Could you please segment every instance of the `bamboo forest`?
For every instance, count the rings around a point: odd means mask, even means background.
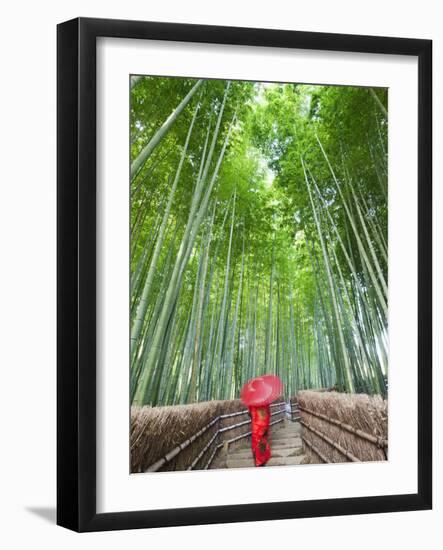
[[[130,284],[131,401],[133,405],[173,405],[238,398],[241,387],[250,377],[275,373],[283,380],[285,397],[303,389],[334,388],[341,392],[387,396],[388,366],[388,291],[387,146],[388,140],[387,89],[344,86],[214,80],[168,77],[132,76],[130,85],[130,195],[131,199]]]

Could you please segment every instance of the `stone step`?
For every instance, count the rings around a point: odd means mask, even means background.
[[[279,434],[270,434],[267,438],[271,440],[278,441],[292,439],[301,439],[300,434],[294,433],[283,433]]]
[[[277,429],[281,428],[296,429],[301,427],[301,424],[298,422],[290,422],[286,423],[280,423],[272,425],[271,428]]]
[[[284,428],[289,429],[296,429],[300,427],[301,426],[299,422],[293,422],[295,423],[290,423],[284,424],[286,423],[281,423],[275,424],[271,426],[271,429],[280,429]]]
[[[305,455],[300,455],[293,457],[272,457],[264,467],[285,466],[300,465],[305,457]],[[247,468],[256,467],[253,458],[237,459],[232,459],[228,456],[227,465],[228,468]]]
[[[287,429],[281,429],[279,430],[270,430],[269,433],[271,435],[277,435],[282,436],[280,435],[295,436],[300,436],[300,432],[301,433],[299,430]]]
[[[302,441],[300,437],[272,437],[268,438],[268,440],[271,445],[281,445],[279,444],[297,446],[302,444]]]
[[[301,427],[294,427],[290,426],[288,427],[282,427],[278,428],[272,427],[271,426],[270,431],[274,433],[283,432],[291,432],[298,433],[301,431]]]
[[[271,425],[271,429],[297,429],[301,426],[300,425],[299,423],[294,423],[290,424],[278,423],[280,424]]]
[[[292,429],[296,429],[300,427],[301,426],[299,422],[296,422],[292,423],[280,423],[272,425],[271,428],[277,428],[275,429],[283,428]]]
[[[286,448],[289,447],[302,447],[302,442],[301,438],[297,438],[279,439],[275,440],[268,438],[270,444],[272,449]],[[238,450],[251,449],[251,444],[249,441],[247,444],[239,446],[232,448],[232,453]]]
[[[270,433],[298,433],[301,431],[297,429],[290,427],[291,428],[270,429]]]
[[[301,439],[295,439],[297,440],[279,441],[273,441],[275,442],[270,441],[271,448],[274,449],[282,449],[290,447],[294,447],[298,448],[298,447],[302,448],[302,443]]]
[[[278,457],[280,458],[285,457],[298,456],[303,453],[302,447],[286,447],[277,449],[273,447],[271,449],[272,457]],[[231,459],[237,459],[252,458],[253,456],[252,451],[249,447],[249,449],[236,450],[229,453],[228,458]]]
[[[288,456],[294,453],[297,455],[303,452],[303,447],[300,445],[291,445],[281,446],[271,445],[271,452],[272,456],[277,456],[281,457],[284,456]],[[249,457],[253,456],[251,447],[249,446],[247,447],[237,447],[236,449],[232,449],[224,458],[226,460],[230,457],[234,456]]]

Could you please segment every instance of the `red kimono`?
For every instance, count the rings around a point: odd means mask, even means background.
[[[253,406],[249,407],[249,411],[251,416],[252,426],[251,444],[256,466],[264,466],[271,456],[271,451],[270,446],[267,440],[268,431],[270,423],[270,408],[267,404],[266,406],[257,407]]]

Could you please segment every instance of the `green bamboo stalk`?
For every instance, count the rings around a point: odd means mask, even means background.
[[[319,222],[315,205],[313,199],[308,178],[303,159],[301,159],[303,169],[306,183],[314,217],[324,258],[324,263],[326,271],[336,322],[336,328],[338,332],[340,344],[341,345],[344,368],[345,387],[347,391],[352,392],[354,391],[354,386],[351,373],[351,367],[349,363],[343,332],[340,320],[340,316],[338,306],[328,255]]]
[[[159,144],[170,129],[178,117],[203,83],[203,79],[197,80],[197,82],[177,107],[170,115],[138,155],[131,165],[131,179],[133,179],[138,173],[154,150]]]
[[[134,361],[138,345],[138,341],[148,305],[150,292],[152,287],[153,279],[157,269],[157,264],[163,244],[166,227],[168,220],[175,193],[180,177],[184,161],[186,156],[191,135],[199,108],[197,105],[187,135],[172,187],[171,187],[163,218],[156,241],[155,247],[143,290],[132,326],[131,331],[131,359]]]

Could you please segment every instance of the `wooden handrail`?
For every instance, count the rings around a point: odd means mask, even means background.
[[[169,452],[146,469],[145,472],[154,472],[158,470],[173,459],[181,452],[202,435],[217,422],[223,419],[242,415],[248,413],[248,408],[243,411],[239,411],[234,413],[228,413],[223,415],[219,415],[185,441],[175,447]],[[192,469],[210,447],[220,433],[223,433],[250,423],[249,419],[245,421],[218,429],[213,436],[210,441],[193,461],[188,469]],[[220,443],[217,447],[206,467],[212,462],[216,451],[224,445]],[[271,417],[281,413],[285,411],[285,408],[275,411],[271,413]],[[270,404],[270,407],[275,407],[287,404],[284,402]],[[245,433],[240,436],[232,440],[228,440],[228,444],[242,437],[245,437]],[[272,425],[281,421],[281,420],[269,423]]]
[[[307,429],[325,441],[339,452],[348,458],[351,462],[362,462],[351,453],[332,440],[327,436],[318,430],[314,428],[302,420],[301,419],[300,424]]]
[[[203,456],[205,453],[211,446],[220,433],[217,430],[209,441],[205,446],[187,469],[191,471]]]
[[[163,457],[157,461],[149,467],[144,471],[156,471],[164,465],[169,462],[182,451],[190,445],[194,441],[204,433],[218,421],[219,417],[217,416],[210,422],[206,425],[184,442],[178,445]]]
[[[302,436],[302,440],[310,449],[314,451],[324,463],[328,463],[329,462],[327,458],[327,457],[320,452],[316,446],[307,440],[305,436]]]
[[[236,412],[231,413],[227,413],[219,416],[220,419],[228,418],[242,415],[250,413],[248,409],[244,409],[244,410]],[[283,405],[287,404],[284,402],[280,402],[278,403],[274,403],[270,405],[271,408],[282,405]]]
[[[242,426],[250,423],[250,420],[245,420],[245,421],[235,424],[221,428],[217,431],[220,433],[224,433],[226,431],[228,431]]]
[[[329,417],[321,413],[316,412],[304,407],[300,405],[300,410],[301,410],[311,415],[319,418],[327,422],[335,425],[350,433],[359,437],[374,444],[378,447],[384,449],[388,447],[388,442],[386,439],[369,434],[359,429],[354,428],[348,424],[344,423],[340,421]]]
[[[249,431],[245,433],[228,440],[217,445],[209,459],[204,469],[208,469],[214,458],[217,452],[223,447],[225,443],[230,444],[236,441],[246,437],[250,436],[252,432],[250,431]],[[279,419],[270,423],[270,426],[274,425],[283,421],[283,419]],[[190,469],[192,468],[187,468]]]

